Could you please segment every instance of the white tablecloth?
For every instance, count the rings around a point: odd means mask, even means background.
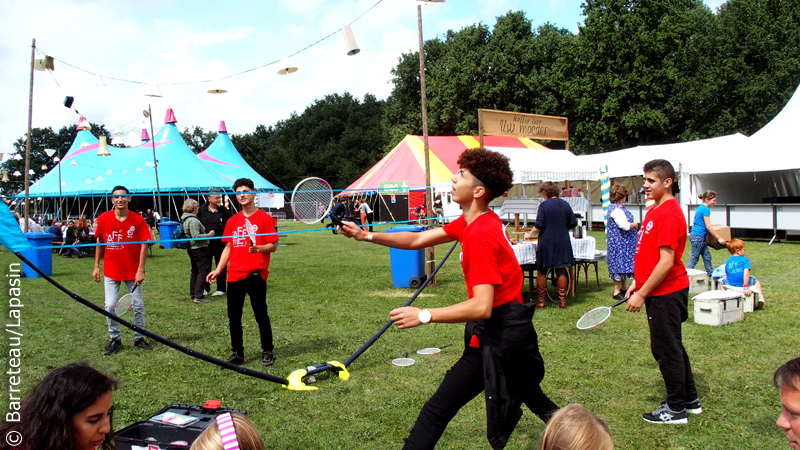
[[[581,239],[570,238],[575,259],[592,259],[595,257],[596,243],[595,238],[588,236]],[[536,250],[538,245],[538,241],[522,242],[512,246],[519,264],[535,264],[536,260]]]

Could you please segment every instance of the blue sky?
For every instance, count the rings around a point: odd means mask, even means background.
[[[341,32],[298,54],[293,61],[301,70],[291,75],[277,76],[277,64],[217,83],[170,85],[192,81],[213,80],[285,58],[346,25],[373,6],[378,0],[274,0],[269,2],[235,1],[223,3],[210,1],[144,0],[134,2],[118,0],[5,0],[0,6],[0,94],[0,153],[11,154],[13,141],[25,134],[27,126],[31,39],[36,38],[38,48],[57,59],[104,76],[105,86],[95,86],[97,78],[57,61],[54,73],[36,72],[34,84],[33,126],[58,128],[77,121],[77,115],[61,105],[66,94],[75,97],[74,107],[92,122],[106,124],[106,129],[141,132],[143,110],[152,104],[156,133],[162,124],[167,106],[174,109],[180,129],[196,125],[215,132],[223,119],[230,133],[248,133],[260,124],[273,125],[328,94],[348,92],[361,99],[368,92],[385,99],[391,91],[390,71],[401,54],[418,48],[416,0],[384,0],[350,26],[362,51],[356,56],[346,56]],[[493,26],[497,16],[522,9],[535,26],[548,22],[575,32],[581,20],[581,0],[449,0],[422,6],[424,37],[428,39],[479,22]],[[165,97],[155,99],[143,96],[141,85],[113,81],[110,77],[157,84]],[[207,90],[220,84],[230,92],[222,95],[207,94]],[[706,0],[706,4],[715,10],[723,0]]]

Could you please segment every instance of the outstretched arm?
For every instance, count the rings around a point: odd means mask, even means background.
[[[442,228],[437,228],[421,232],[376,233],[372,234],[350,222],[344,222],[344,226],[340,229],[346,237],[361,241],[369,240],[374,243],[393,248],[415,250],[453,241],[454,239],[446,234]],[[368,239],[371,234],[372,238]]]

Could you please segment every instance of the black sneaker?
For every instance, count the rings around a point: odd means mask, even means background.
[[[239,365],[243,364],[244,360],[243,353],[238,353],[234,350],[231,355],[226,361],[229,363]]]
[[[262,365],[267,367],[273,365],[274,363],[274,356],[272,351],[262,351]]]
[[[211,300],[204,296],[201,297],[192,299],[193,302],[196,303],[200,304],[203,303],[210,303],[211,301]]]
[[[134,347],[139,348],[145,350],[153,350],[153,347],[142,338],[140,338],[134,341]]]
[[[692,414],[697,415],[702,414],[703,410],[699,398],[685,404],[686,412],[688,414]],[[664,401],[659,404],[663,407],[668,403]]]
[[[104,355],[113,355],[122,347],[121,340],[118,338],[114,339],[111,339],[104,349]]]
[[[644,420],[650,423],[667,424],[687,424],[688,422],[686,411],[685,409],[677,412],[670,409],[668,405],[664,404],[651,413],[643,413],[641,416]]]

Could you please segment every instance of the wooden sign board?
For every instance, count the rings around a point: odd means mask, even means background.
[[[569,141],[568,122],[567,117],[550,116],[494,110],[478,109],[478,117],[481,142],[483,134],[492,135],[511,136],[534,139],[560,140]]]

